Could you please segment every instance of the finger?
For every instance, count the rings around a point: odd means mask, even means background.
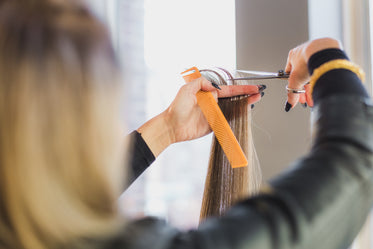
[[[211,92],[217,102],[218,92],[217,94],[217,89],[212,85],[210,81],[203,77],[201,77],[199,78],[194,80],[189,83],[186,84],[186,86],[190,92],[191,94],[195,95],[198,91],[202,90],[203,91],[207,91]]]
[[[285,73],[290,73],[292,69],[292,66],[290,62],[287,62],[285,69]]]
[[[299,70],[293,70],[289,77],[288,83],[288,87],[289,89],[302,90],[304,85],[303,80],[304,82],[304,73]],[[297,104],[300,99],[300,94],[289,92],[288,93],[288,103],[292,105],[293,108],[296,104]]]
[[[234,85],[230,86],[220,86],[221,88],[222,89],[218,91],[218,97],[220,98],[237,96],[242,95],[250,95],[257,94],[259,93],[259,89],[258,85]]]
[[[303,89],[304,81],[303,83],[304,79],[303,72],[300,70],[296,68],[293,68],[293,72],[292,70],[289,76],[288,83],[288,87],[292,89]]]
[[[308,99],[310,98],[307,98],[307,104],[308,106],[313,107],[314,105],[313,99],[312,98]]]
[[[308,106],[313,107],[314,105],[313,99],[312,98],[308,99],[310,98],[307,98],[307,102],[306,100]]]
[[[285,71],[286,73],[290,73],[292,70],[291,58],[293,51],[294,50],[291,50],[288,55],[287,61],[286,64]]]
[[[291,108],[294,108],[299,101],[299,94],[291,93],[290,92],[288,93],[287,104],[288,102],[291,106]]]
[[[257,94],[250,95],[248,98],[248,105],[254,104],[255,103],[259,101],[260,99],[261,101],[261,94],[257,93]]]
[[[313,107],[314,104],[313,101],[312,95],[310,89],[311,89],[310,84],[306,84],[304,87],[306,91],[305,97],[306,95],[306,101],[308,105],[308,106]]]
[[[306,97],[305,93],[301,93],[300,95],[299,93],[299,103],[303,104],[306,103]]]
[[[194,94],[198,92],[199,90],[208,91],[213,91],[218,90],[211,84],[210,80],[209,82],[206,78],[203,77],[199,77],[201,78],[196,79],[189,83],[187,83],[192,85],[192,87],[191,89]]]

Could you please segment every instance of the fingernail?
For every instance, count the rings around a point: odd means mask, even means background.
[[[258,86],[258,90],[261,91],[265,90],[267,88],[266,85],[265,85],[262,84]]]
[[[305,103],[301,105],[305,108],[307,108],[308,104],[307,106],[307,103]]]
[[[292,105],[290,103],[286,102],[285,111],[288,112],[289,112],[289,111],[292,107]]]
[[[251,108],[252,110],[255,106],[253,103],[251,106]]]
[[[261,97],[262,97],[266,94],[264,92],[261,92]]]
[[[211,83],[213,87],[219,90],[221,90],[221,88],[215,83],[213,82]]]

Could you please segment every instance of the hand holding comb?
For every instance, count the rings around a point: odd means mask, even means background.
[[[199,91],[196,95],[198,104],[201,110],[208,122],[232,167],[232,168],[245,167],[248,163],[244,153],[228,123],[214,98],[211,92]],[[202,76],[197,67],[193,67],[181,73],[183,77],[185,82],[188,83]]]

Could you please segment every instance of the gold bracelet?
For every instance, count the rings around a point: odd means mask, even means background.
[[[319,78],[326,73],[332,70],[337,69],[346,69],[351,71],[357,75],[360,79],[362,81],[366,80],[365,79],[365,74],[363,70],[357,65],[345,59],[336,59],[338,60],[333,60],[325,63],[323,64],[319,67],[315,69],[311,77],[310,82],[310,93],[312,94],[314,86]]]

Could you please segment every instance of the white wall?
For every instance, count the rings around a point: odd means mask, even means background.
[[[284,69],[289,49],[303,42],[308,40],[308,5],[307,0],[292,1],[288,0],[236,0],[236,28],[237,68],[242,69],[273,71]],[[310,109],[297,106],[287,114],[284,110],[286,95],[285,87],[288,81],[280,80],[270,80],[258,82],[268,85],[263,98],[254,108],[254,140],[263,172],[264,179],[270,178],[287,168],[290,162],[302,155],[308,150],[311,141],[309,123]]]
[[[324,37],[331,37],[343,41],[343,19],[342,15],[343,13],[342,0],[309,0],[308,3],[309,27],[309,35],[310,39],[314,39]]]

